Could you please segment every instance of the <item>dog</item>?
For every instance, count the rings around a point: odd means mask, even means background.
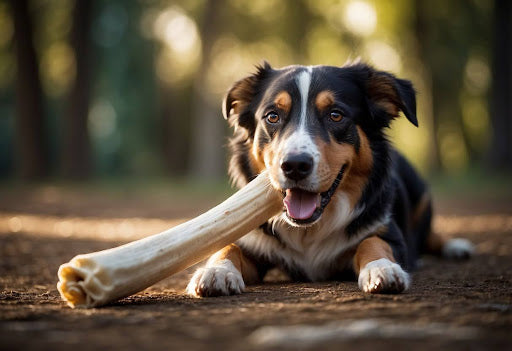
[[[283,195],[283,211],[243,237],[210,257],[205,266],[196,271],[187,287],[187,293],[199,297],[241,294],[247,285],[261,282],[268,270],[277,266],[295,281],[318,281],[356,279],[361,290],[368,293],[401,293],[410,287],[409,272],[415,268],[418,257],[424,252],[457,259],[468,257],[473,253],[473,245],[465,239],[447,240],[431,231],[432,203],[428,187],[406,159],[390,145],[385,133],[392,120],[403,114],[414,126],[418,126],[415,91],[410,81],[397,78],[391,73],[380,71],[362,62],[351,63],[341,67],[327,66],[289,66],[275,70],[266,61],[251,75],[236,82],[228,92],[223,102],[223,115],[234,129],[230,144],[229,174],[236,185],[241,188],[263,171],[267,169],[272,186]]]

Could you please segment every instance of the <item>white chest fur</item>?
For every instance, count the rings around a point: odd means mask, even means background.
[[[352,210],[347,196],[343,192],[332,197],[330,206],[335,206],[335,216],[322,217],[318,222],[309,227],[294,227],[286,222],[282,215],[275,217],[271,220],[275,232],[279,234],[279,241],[274,238],[259,231],[251,232],[239,240],[240,244],[254,253],[272,262],[283,262],[290,267],[296,267],[306,275],[311,281],[318,281],[327,279],[334,261],[344,252],[353,247],[366,237],[370,235],[376,228],[385,224],[386,219],[378,219],[371,225],[350,236],[345,235],[344,230],[351,221],[360,214],[363,209]]]

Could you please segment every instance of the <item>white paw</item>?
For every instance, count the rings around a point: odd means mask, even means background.
[[[231,261],[226,259],[215,263],[215,266],[208,266],[199,269],[195,272],[188,285],[186,291],[188,294],[199,297],[220,296],[239,294],[243,292],[245,288],[245,285],[241,273],[236,268]]]
[[[358,283],[361,290],[370,293],[399,293],[409,288],[410,281],[408,273],[403,270],[399,265],[385,258],[381,258],[381,259],[369,262],[359,273]]]
[[[454,238],[456,239],[451,239],[446,242],[443,247],[442,250],[443,257],[453,259],[465,259],[469,258],[473,255],[475,251],[475,247],[469,240],[460,238]]]

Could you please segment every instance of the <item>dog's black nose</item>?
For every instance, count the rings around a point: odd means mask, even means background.
[[[281,163],[281,168],[283,172],[286,177],[297,181],[301,180],[305,178],[311,174],[313,167],[313,159],[310,155],[305,153],[295,154],[289,155],[284,158]]]

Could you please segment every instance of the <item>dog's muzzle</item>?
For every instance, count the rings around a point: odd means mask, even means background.
[[[293,223],[299,225],[308,225],[313,223],[320,218],[325,208],[329,203],[332,197],[343,178],[346,167],[345,163],[341,168],[334,181],[327,191],[320,193],[314,193],[298,188],[294,188],[286,189],[283,193],[284,197],[283,201],[287,218]]]

